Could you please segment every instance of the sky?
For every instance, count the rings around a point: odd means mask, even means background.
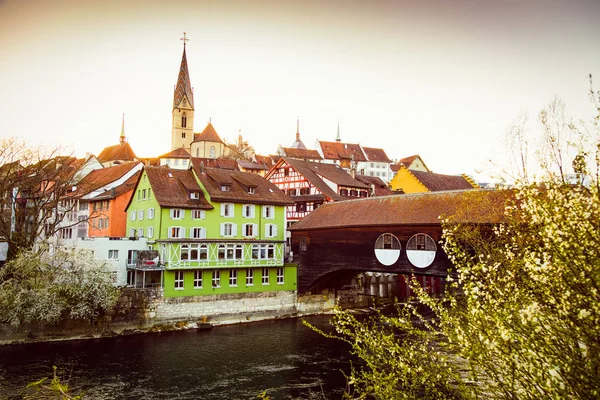
[[[300,121],[300,136],[308,148],[314,149],[316,140],[334,141],[339,127],[342,141],[383,149],[392,160],[419,154],[431,171],[446,174],[467,174],[484,181],[492,174],[489,162],[502,158],[502,140],[510,124],[524,111],[534,116],[556,96],[562,99],[573,118],[589,118],[594,114],[588,97],[590,73],[598,77],[595,87],[600,87],[600,0],[418,0],[317,0],[190,1],[64,0],[0,0],[0,137],[18,137],[36,145],[61,146],[79,156],[100,153],[103,148],[118,143],[124,112],[126,138],[139,157],[155,157],[170,151],[173,96],[183,49],[182,34],[187,33],[187,59],[194,92],[195,113],[194,132],[201,132],[210,119],[223,140],[233,142],[240,132],[259,155],[275,154],[278,145],[289,146],[295,141],[296,121]]]

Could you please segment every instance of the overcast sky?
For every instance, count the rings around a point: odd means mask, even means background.
[[[104,147],[118,143],[121,127],[121,114],[125,113],[125,134],[138,157],[154,157],[170,151],[173,92],[182,55],[182,32],[188,32],[187,55],[195,102],[195,132],[201,132],[210,118],[220,136],[231,143],[239,130],[259,154],[274,154],[279,143],[287,147],[295,140],[296,118],[300,118],[301,139],[311,149],[317,140],[335,140],[339,120],[342,141],[383,148],[391,159],[419,154],[435,173],[485,175],[487,159],[501,157],[499,143],[510,124],[522,110],[533,116],[556,95],[565,101],[568,111],[577,118],[591,117],[588,74],[597,75],[596,86],[600,86],[600,0],[482,0],[260,1],[240,1],[0,0],[0,137],[19,136],[31,142],[66,146],[82,157],[87,152],[98,155]]]

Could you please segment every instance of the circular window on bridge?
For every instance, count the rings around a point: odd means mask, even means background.
[[[380,235],[376,241],[375,248],[375,254],[377,259],[380,263],[384,265],[389,266],[395,263],[398,259],[400,255],[401,247],[400,242],[396,236],[390,233],[385,233]]]
[[[431,265],[435,257],[437,251],[437,247],[435,242],[429,235],[420,233],[412,236],[408,241],[406,247],[406,253],[410,263],[417,268],[425,268]]]

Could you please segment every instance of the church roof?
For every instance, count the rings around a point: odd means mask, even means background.
[[[173,109],[179,106],[184,97],[186,97],[188,101],[191,108],[194,108],[193,94],[191,84],[187,62],[185,46],[184,47],[178,78],[174,93],[174,98]]]
[[[100,154],[97,158],[100,163],[119,160],[122,161],[135,161],[137,158],[131,147],[128,142],[122,142],[118,144],[104,148]]]
[[[210,121],[205,128],[201,133],[194,133],[194,142],[200,142],[204,141],[213,142],[224,143],[219,136]]]

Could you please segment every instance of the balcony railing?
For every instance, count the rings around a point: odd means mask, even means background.
[[[160,260],[147,260],[135,259],[137,260],[127,259],[127,269],[144,270],[164,270],[164,264],[161,263]]]

